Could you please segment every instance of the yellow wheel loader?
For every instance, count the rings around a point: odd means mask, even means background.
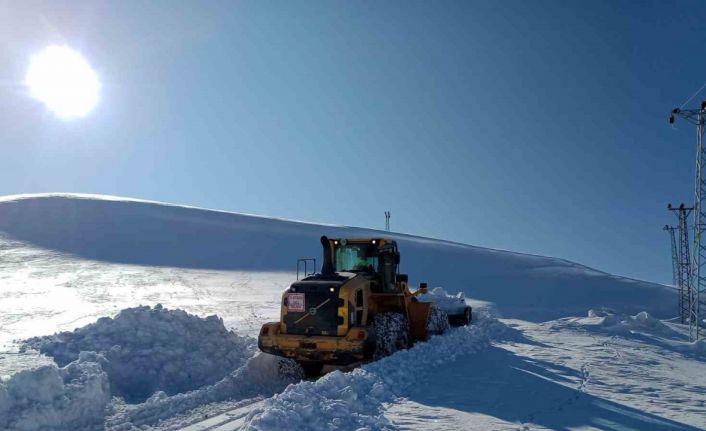
[[[323,249],[323,263],[321,272],[307,276],[293,283],[282,295],[280,321],[264,324],[257,339],[260,351],[296,360],[308,376],[319,375],[324,364],[347,365],[383,357],[410,346],[413,342],[427,339],[429,335],[441,333],[448,328],[450,322],[457,325],[468,324],[471,318],[471,308],[464,303],[460,314],[450,316],[429,302],[418,301],[417,295],[428,293],[424,282],[412,293],[409,288],[407,275],[399,273],[400,254],[395,241],[384,238],[352,239],[329,239],[323,235],[321,242]]]

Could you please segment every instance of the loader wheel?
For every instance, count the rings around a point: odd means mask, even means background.
[[[428,336],[432,335],[436,335],[443,334],[450,327],[448,314],[444,311],[439,308],[435,305],[431,305],[430,310],[429,316],[427,322],[426,328]]]
[[[472,311],[471,307],[466,307],[464,311],[463,320],[463,325],[468,325],[471,323],[472,319]]]
[[[322,362],[300,362],[299,364],[303,370],[305,377],[309,378],[318,377],[320,376],[324,365]]]
[[[371,331],[375,339],[375,348],[372,359],[377,360],[409,347],[409,324],[406,318],[403,314],[393,312],[377,313],[372,320]]]
[[[277,364],[278,372],[279,377],[286,380],[297,381],[301,380],[305,376],[305,372],[302,366],[294,360],[286,358],[278,358]]]

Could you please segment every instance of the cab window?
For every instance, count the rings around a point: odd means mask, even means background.
[[[378,263],[378,258],[372,255],[368,244],[347,244],[336,247],[335,254],[336,272],[355,271],[365,271],[372,272],[376,271]]]

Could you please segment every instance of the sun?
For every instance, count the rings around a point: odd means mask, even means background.
[[[83,117],[93,110],[99,100],[100,84],[97,75],[90,65],[79,52],[65,46],[49,46],[31,57],[29,67],[25,79],[25,84],[28,88],[30,96],[40,101],[52,112],[62,119],[71,119]]]

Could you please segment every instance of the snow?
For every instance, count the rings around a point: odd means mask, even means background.
[[[108,378],[101,368],[97,356],[83,352],[77,360],[62,368],[52,365],[43,366],[35,369],[21,371],[12,376],[7,382],[0,382],[0,429],[23,431],[46,430],[91,430],[100,427],[104,420],[104,410],[110,398]]]
[[[441,368],[463,355],[474,354],[487,347],[492,336],[496,336],[504,331],[504,325],[484,314],[475,325],[451,329],[445,336],[433,336],[430,340],[347,373],[335,371],[314,382],[306,382],[290,386],[283,392],[265,401],[263,405],[252,412],[246,422],[248,427],[257,430],[304,429],[318,430],[341,429],[387,429],[392,425],[382,413],[383,403],[390,402],[403,395],[421,379],[437,368]]]
[[[106,422],[113,429],[128,429],[134,425],[151,424],[202,405],[219,401],[243,399],[272,394],[301,379],[301,374],[284,375],[279,371],[281,359],[268,355],[256,354],[255,339],[241,336],[225,329],[222,320],[213,315],[202,319],[180,310],[169,310],[158,305],[153,308],[145,306],[123,310],[114,318],[104,317],[94,323],[73,331],[25,340],[25,347],[35,348],[53,357],[58,364],[67,364],[62,368],[50,365],[15,373],[6,385],[0,385],[0,411],[9,411],[7,426],[22,430],[40,429],[44,426],[54,429],[71,429],[77,423],[90,428]]]
[[[146,306],[122,310],[117,316],[100,318],[97,322],[71,332],[64,332],[51,336],[33,338],[25,342],[25,347],[32,347],[52,357],[61,366],[78,359],[80,352],[98,352],[104,359],[101,364],[109,378],[112,394],[130,401],[143,401],[158,390],[170,395],[195,389],[219,381],[231,371],[243,365],[257,350],[255,339],[240,336],[226,329],[222,320],[216,316],[201,318],[179,310],[167,310],[159,304],[153,308]]]
[[[675,332],[660,320],[653,317],[646,311],[640,312],[633,316],[621,314],[617,314],[611,310],[594,310],[592,309],[588,311],[588,318],[585,322],[607,330],[619,333],[645,332],[670,336],[678,335]]]
[[[694,430],[706,427],[703,387],[706,364],[670,354],[656,346],[635,340],[590,334],[578,327],[568,327],[563,320],[539,324],[523,321],[509,321],[518,332],[515,337],[494,340],[491,347],[476,355],[462,356],[430,377],[418,380],[416,388],[403,400],[390,405],[384,414],[397,429],[432,430],[660,430]]]
[[[58,194],[0,197],[0,429],[14,430],[83,429],[134,430],[336,429],[664,429],[687,430],[706,428],[706,343],[688,343],[685,326],[673,322],[678,300],[672,287],[615,276],[568,261],[367,229],[299,222],[105,196]],[[350,372],[333,371],[316,381],[299,381],[297,376],[281,377],[278,358],[256,353],[254,340],[262,323],[279,319],[280,293],[295,279],[296,258],[320,255],[319,235],[334,237],[386,236],[397,240],[402,254],[401,271],[408,272],[411,287],[423,281],[437,287],[427,295],[451,306],[465,302],[474,307],[474,323]],[[34,338],[30,343],[48,355],[20,349],[15,340]],[[185,379],[182,373],[193,368],[195,379]]]
[[[154,424],[160,421],[205,405],[222,401],[236,401],[258,399],[264,396],[270,396],[285,389],[289,384],[296,383],[301,379],[301,375],[282,376],[279,372],[279,364],[282,360],[273,356],[264,354],[257,354],[251,358],[241,367],[233,371],[216,383],[196,390],[171,396],[158,392],[143,403],[131,406],[125,405],[118,402],[113,405],[114,412],[107,420],[107,428],[114,430],[125,430],[135,426]]]
[[[646,310],[659,319],[673,317],[674,289],[661,285],[614,276],[565,260],[477,247],[452,242],[360,228],[314,224],[111,197],[76,195],[27,195],[3,198],[0,202],[0,233],[9,240],[52,252],[33,257],[35,261],[61,261],[67,254],[86,261],[138,266],[156,272],[157,266],[202,271],[238,271],[251,273],[294,271],[297,257],[321,256],[319,237],[325,235],[332,237],[389,237],[396,240],[402,253],[401,269],[409,275],[410,285],[416,286],[420,281],[444,287],[450,292],[462,292],[469,298],[494,304],[503,317],[536,321],[545,321],[570,315],[579,316],[588,308],[609,307],[633,314]],[[80,301],[80,296],[64,298],[61,302]],[[142,283],[139,278],[126,284]],[[69,284],[77,279],[67,275]]]
[[[443,287],[436,287],[430,290],[425,294],[418,295],[417,298],[422,302],[430,302],[435,304],[440,309],[444,311],[448,314],[463,314],[467,305],[465,300],[465,296],[463,292],[460,292],[454,295],[448,294]]]

